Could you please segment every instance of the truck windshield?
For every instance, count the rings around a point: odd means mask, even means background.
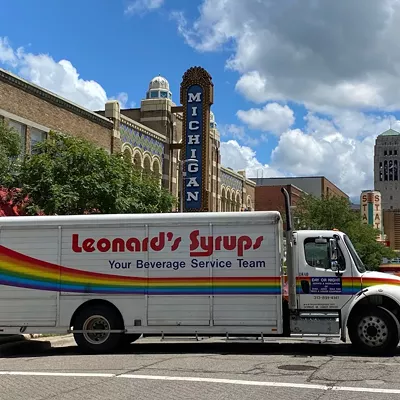
[[[363,263],[357,253],[351,241],[346,234],[345,236],[344,234],[344,239],[345,243],[348,248],[350,253],[359,272],[362,273],[366,272],[366,269]]]

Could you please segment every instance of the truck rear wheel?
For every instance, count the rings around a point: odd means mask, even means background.
[[[121,330],[124,328],[123,323],[119,317],[112,308],[104,305],[86,306],[76,317],[74,325],[74,330],[99,330],[105,332],[95,333],[86,332],[84,333],[74,333],[74,338],[77,344],[84,352],[95,353],[101,353],[110,352],[117,349],[123,335],[123,333],[110,333],[109,330]]]
[[[354,347],[360,352],[370,355],[386,355],[393,354],[396,350],[399,340],[399,334],[396,322],[390,313],[385,309],[381,307],[368,307],[367,309],[361,310],[349,321],[348,330],[350,339]]]

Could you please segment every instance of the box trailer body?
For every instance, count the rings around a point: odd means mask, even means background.
[[[132,333],[233,333],[282,334],[282,285],[281,281],[282,249],[282,225],[279,212],[256,214],[243,213],[187,214],[181,215],[171,214],[100,216],[2,218],[0,230],[1,283],[0,290],[0,326],[6,331],[13,327],[29,332],[36,330],[69,329],[76,310],[83,304],[91,300],[103,300],[114,305],[122,316],[126,331]]]
[[[37,217],[5,217],[0,219],[0,333],[73,333],[77,343],[83,349],[95,352],[111,351],[122,344],[132,342],[142,335],[270,336],[313,335],[336,335],[346,342],[348,332],[351,342],[360,350],[374,355],[395,351],[400,337],[400,277],[366,270],[349,239],[344,233],[335,230],[321,231],[309,230],[291,231],[290,212],[287,206],[286,249],[280,212],[181,213],[134,215],[96,215]],[[287,276],[282,273],[286,256]]]

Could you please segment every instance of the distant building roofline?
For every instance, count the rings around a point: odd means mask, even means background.
[[[378,135],[379,136],[400,136],[400,132],[397,131],[391,128]]]
[[[293,184],[288,183],[287,185],[286,183],[286,186],[290,186],[301,192],[305,194],[309,194],[306,191]],[[269,185],[267,186],[264,187],[272,188],[282,187],[284,185]],[[263,187],[262,185],[260,186],[258,186],[259,187]],[[252,179],[254,179],[253,177]],[[256,187],[257,188],[257,185]]]
[[[315,176],[303,176],[281,177],[267,177],[249,178],[251,179],[258,183],[258,186],[263,186],[263,181],[268,181],[272,182],[275,180],[300,180],[302,179],[307,180],[305,179],[320,180],[325,179],[326,181],[327,182],[336,187],[338,191],[339,191],[345,196],[349,199],[349,195],[339,188],[336,184],[331,181],[326,177],[322,175],[319,175]]]

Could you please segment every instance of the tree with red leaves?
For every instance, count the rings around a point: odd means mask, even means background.
[[[13,216],[20,216],[27,215],[27,207],[31,206],[31,201],[28,196],[23,196],[21,189],[17,188],[10,189],[5,187],[0,187],[0,217]],[[41,210],[34,212],[34,214],[39,215],[45,215]]]
[[[23,194],[22,189],[18,187],[18,176],[20,168],[22,151],[20,135],[4,121],[0,119],[0,217],[13,216],[18,216],[27,215],[29,209],[29,214],[34,215],[44,215],[41,211],[37,211],[28,196]]]

